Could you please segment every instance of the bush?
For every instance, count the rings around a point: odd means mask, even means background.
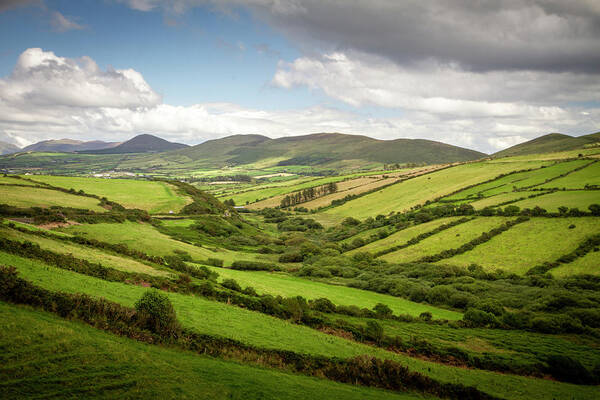
[[[226,279],[220,284],[225,288],[239,292],[243,291],[242,290],[240,285],[233,279]]]
[[[378,303],[374,306],[373,310],[378,318],[388,318],[392,316],[393,312],[390,308],[390,307],[382,303]]]
[[[470,309],[465,312],[463,316],[463,320],[470,323],[474,326],[482,326],[495,325],[497,322],[496,317],[491,313],[486,312],[481,310],[474,309]]]
[[[154,288],[145,292],[139,300],[135,304],[135,308],[138,314],[139,320],[143,328],[147,329],[160,335],[173,336],[180,330],[175,311],[168,297]]]
[[[431,321],[432,319],[432,313],[428,311],[424,312],[422,312],[419,316],[420,319],[424,321]]]
[[[552,376],[561,381],[577,384],[594,384],[594,379],[592,375],[579,361],[563,355],[553,355],[547,358],[548,369],[547,370]]]

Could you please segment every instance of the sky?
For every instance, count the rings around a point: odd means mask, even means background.
[[[380,139],[415,138],[434,140],[490,153],[554,131],[576,136],[600,131],[600,0],[428,0],[164,0],[0,0],[0,140],[22,146],[42,140],[65,138],[84,140],[123,141],[143,132],[191,145],[235,134],[261,134],[272,138],[323,132],[361,134]]]

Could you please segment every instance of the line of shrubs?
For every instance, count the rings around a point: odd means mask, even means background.
[[[231,269],[239,270],[256,271],[281,271],[281,267],[275,264],[271,263],[256,261],[249,261],[240,260],[232,262]]]
[[[374,256],[378,257],[404,248],[418,243],[423,240],[445,230],[470,221],[474,218],[462,218],[455,221],[440,225],[440,226],[430,231],[421,234],[400,245],[394,246],[380,251],[375,253]]]
[[[494,237],[506,231],[516,225],[524,222],[529,221],[529,217],[521,216],[514,220],[506,222],[500,226],[482,234],[478,237],[468,242],[457,248],[444,250],[437,254],[423,257],[415,262],[419,263],[423,262],[432,263],[464,253],[473,249],[473,248],[490,240]]]
[[[474,388],[458,384],[442,383],[422,374],[410,370],[397,362],[389,360],[384,361],[370,356],[363,356],[347,359],[332,358],[302,354],[284,350],[264,349],[231,339],[198,333],[180,326],[168,299],[155,292],[146,294],[137,302],[135,309],[101,299],[95,299],[85,295],[54,292],[38,287],[18,277],[15,268],[0,266],[0,297],[5,301],[33,306],[56,314],[64,318],[79,320],[97,328],[140,341],[153,344],[164,344],[202,354],[264,365],[312,376],[320,377],[339,382],[398,391],[412,390],[445,398],[475,400],[492,400],[496,398]]]
[[[571,252],[560,257],[555,262],[547,262],[541,265],[536,266],[527,271],[525,275],[542,275],[546,273],[550,270],[557,267],[561,264],[570,263],[579,258],[584,256],[592,251],[596,252],[600,251],[600,233],[599,235],[595,235],[587,239]]]

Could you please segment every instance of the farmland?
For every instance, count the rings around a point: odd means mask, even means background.
[[[315,393],[315,397],[437,398],[440,394],[412,386],[388,392],[372,382],[361,386],[308,369],[298,372],[286,360],[272,361],[273,354],[328,363],[368,356],[397,363],[437,383],[460,383],[492,396],[509,399],[597,398],[599,388],[591,383],[600,360],[596,314],[600,308],[598,254],[600,227],[595,204],[600,203],[593,181],[597,162],[592,158],[515,157],[483,161],[324,176],[304,176],[273,170],[272,166],[251,171],[252,177],[242,182],[214,185],[163,180],[111,179],[41,175],[1,178],[2,197],[0,235],[0,265],[13,266],[18,277],[53,297],[85,295],[85,301],[107,301],[135,316],[138,301],[148,293],[160,293],[172,306],[181,335],[201,335],[203,346],[224,339],[237,349],[212,358],[199,354],[177,341],[166,347],[139,339],[150,332],[159,341],[165,334],[132,322],[125,331],[108,323],[61,317],[61,301],[52,306],[10,304],[27,298],[3,294],[0,311],[9,328],[0,335],[3,346],[18,329],[22,338],[9,353],[0,375],[11,379],[5,387],[16,399],[52,393],[103,393],[107,396],[153,395],[160,392],[221,399],[220,391],[244,398],[296,398],[299,393]],[[337,191],[282,209],[280,200],[296,192],[335,182]],[[104,373],[112,361],[117,371],[173,366],[150,383],[134,373],[129,380]],[[70,333],[59,342],[68,352],[60,363],[48,363],[26,348],[34,342],[42,354],[52,354],[56,332]],[[586,380],[576,382],[552,365],[551,355],[574,361]],[[20,383],[36,377],[35,366],[65,376],[61,387],[48,378],[26,390]],[[98,374],[99,380],[80,388],[74,384],[84,374]],[[285,385],[260,389],[261,381],[281,378]],[[31,367],[18,370],[17,351],[31,361]],[[80,369],[68,367],[83,362],[79,351],[92,354]],[[240,170],[214,169],[215,179]],[[186,377],[172,381],[185,369]],[[248,208],[233,208],[248,201]]]

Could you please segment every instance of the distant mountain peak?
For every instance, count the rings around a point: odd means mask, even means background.
[[[190,146],[184,144],[171,142],[151,134],[140,134],[112,148],[90,151],[86,151],[86,153],[103,154],[113,154],[136,153],[161,152],[185,148]]]

